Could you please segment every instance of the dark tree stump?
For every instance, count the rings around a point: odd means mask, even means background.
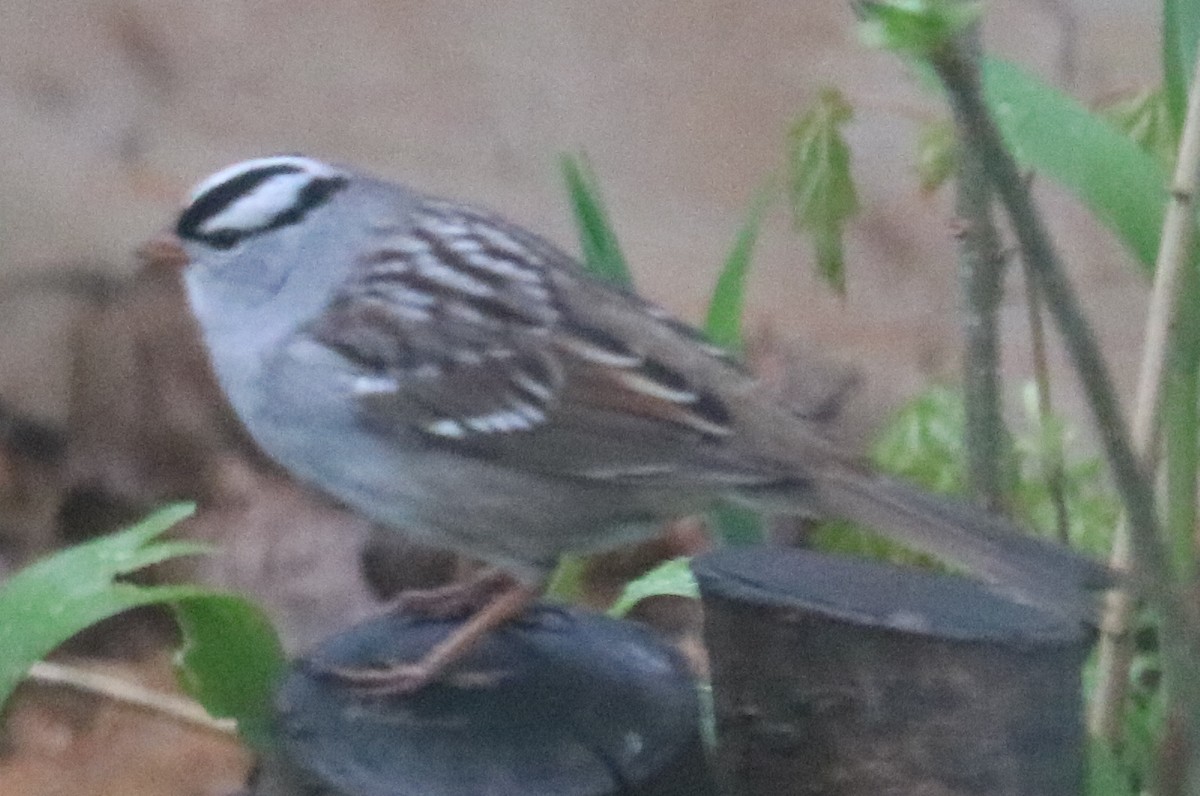
[[[694,564],[704,601],[706,642],[710,654],[719,744],[716,759],[731,792],[742,796],[812,794],[847,796],[1064,795],[1082,793],[1084,749],[1080,672],[1092,636],[1087,630],[1001,598],[973,580],[791,549],[731,547],[700,558]]]
[[[568,609],[543,606],[533,610],[527,619],[494,632],[453,671],[490,673],[495,681],[460,687],[440,681],[408,697],[368,697],[314,671],[314,667],[375,665],[393,660],[414,660],[451,629],[455,623],[388,617],[365,623],[326,642],[309,660],[295,665],[277,697],[280,752],[264,761],[252,793],[261,796],[498,796],[510,794],[685,796],[714,794],[702,750],[696,685],[681,657],[642,626]]]

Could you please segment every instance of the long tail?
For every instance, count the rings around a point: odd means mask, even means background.
[[[1009,597],[1084,622],[1095,622],[1099,606],[1098,591],[1113,586],[1113,573],[1106,566],[1056,543],[1029,535],[1010,522],[969,503],[929,493],[897,480],[876,474],[844,469],[820,474],[814,484],[817,504],[821,513],[842,518],[864,525],[897,541],[959,565],[992,584],[995,589]]]

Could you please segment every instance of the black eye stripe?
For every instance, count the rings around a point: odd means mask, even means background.
[[[181,238],[202,241],[216,248],[227,249],[246,237],[282,227],[300,220],[312,209],[322,204],[347,183],[346,177],[313,177],[297,194],[295,203],[262,224],[252,228],[240,229],[223,229],[206,233],[201,231],[204,225],[269,180],[280,175],[305,173],[303,168],[288,164],[276,164],[246,172],[210,189],[193,201],[181,215],[175,230]]]

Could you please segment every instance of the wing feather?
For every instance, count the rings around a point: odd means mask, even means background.
[[[408,229],[385,229],[350,281],[308,332],[320,343],[337,352],[361,374],[356,391],[364,421],[373,427],[422,434],[435,443],[473,455],[503,460],[506,466],[593,480],[651,480],[692,476],[700,480],[741,483],[772,477],[722,443],[732,432],[730,411],[722,399],[595,322],[579,318],[558,299],[563,280],[587,280],[576,262],[543,240],[486,213],[430,201],[418,208]],[[665,333],[676,334],[674,325],[664,320]]]

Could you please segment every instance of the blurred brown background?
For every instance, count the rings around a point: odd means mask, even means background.
[[[850,131],[865,212],[851,228],[848,297],[838,300],[811,276],[809,250],[777,213],[763,238],[751,290],[751,317],[770,321],[829,353],[867,366],[879,390],[899,394],[955,367],[953,254],[946,197],[920,198],[911,171],[915,119],[939,112],[892,57],[858,45],[848,4],[840,0],[569,3],[525,0],[494,2],[181,2],[177,0],[4,0],[0,13],[0,274],[41,272],[61,262],[98,261],[117,274],[131,271],[130,250],[168,222],[182,192],[212,169],[251,155],[293,150],[356,164],[434,192],[481,201],[575,248],[556,162],[556,153],[585,149],[599,174],[620,235],[645,292],[688,318],[700,317],[716,271],[757,185],[782,162],[783,137],[792,117],[826,85],[842,86],[859,110]],[[988,4],[987,43],[1087,101],[1159,80],[1155,4],[1128,0],[998,0]],[[62,300],[23,298],[0,311],[0,396],[40,415],[60,416],[65,406],[63,347]],[[1139,285],[1126,254],[1067,203],[1055,201],[1055,228],[1116,355],[1126,355],[1139,338]],[[1020,312],[1013,311],[1013,357],[1022,357]]]
[[[282,151],[302,152],[359,166],[430,191],[489,205],[575,250],[574,234],[557,165],[558,152],[586,150],[643,292],[688,319],[701,319],[712,283],[755,190],[783,162],[784,136],[792,119],[827,85],[841,87],[856,108],[851,137],[863,213],[849,228],[848,295],[837,298],[813,275],[808,243],[793,233],[781,208],[768,219],[755,262],[748,302],[749,327],[784,343],[765,369],[824,382],[795,388],[801,400],[845,384],[839,361],[860,374],[849,434],[860,438],[885,409],[933,379],[955,379],[957,363],[956,283],[949,193],[922,197],[912,170],[917,125],[941,112],[892,56],[863,49],[845,1],[714,0],[586,3],[521,0],[474,2],[259,0],[0,0],[0,572],[55,543],[107,528],[166,498],[199,497],[206,509],[186,533],[220,542],[222,553],[175,574],[251,591],[268,605],[293,650],[373,609],[357,562],[366,524],[298,491],[250,450],[212,392],[170,269],[144,265],[136,283],[121,282],[140,268],[133,250],[168,224],[189,185],[232,160]],[[131,725],[120,709],[45,688],[0,740],[0,793],[224,794],[244,773],[245,759],[235,748],[167,743],[158,725]],[[988,5],[986,43],[1088,103],[1159,80],[1156,5],[1132,0],[995,0]],[[1132,386],[1146,289],[1130,257],[1067,198],[1043,184],[1039,192],[1124,391]],[[411,585],[448,576],[455,563],[404,549],[373,554],[377,575]],[[1005,365],[1014,386],[1029,372],[1022,292],[1013,278],[1004,310]],[[686,531],[657,549],[615,559],[596,593],[606,595],[633,568],[695,543]],[[153,643],[127,676],[163,687],[171,675]],[[168,749],[143,767],[113,766],[113,748],[146,749],[152,741]],[[87,652],[142,649],[122,635]]]

